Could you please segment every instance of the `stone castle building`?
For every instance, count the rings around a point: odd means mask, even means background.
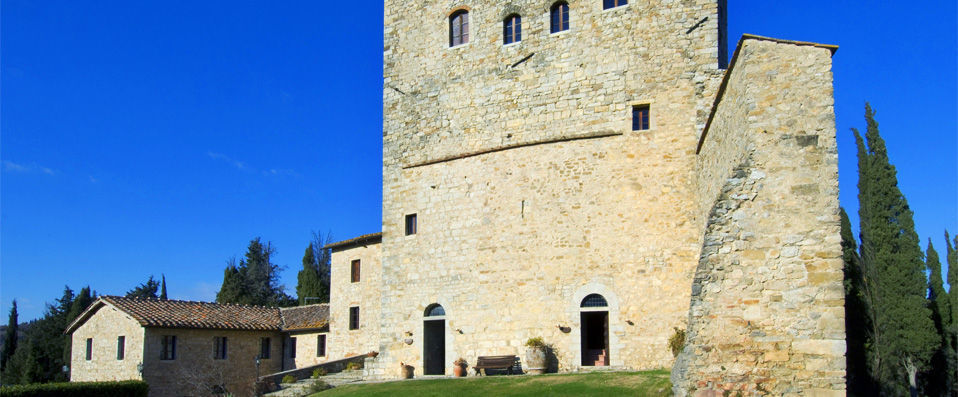
[[[297,338],[323,345],[321,361],[378,352],[365,363],[367,378],[399,379],[400,364],[413,366],[416,376],[451,374],[454,360],[461,357],[474,364],[478,356],[523,354],[528,338],[539,337],[555,348],[558,370],[672,368],[675,394],[713,395],[724,391],[789,395],[844,395],[844,312],[831,58],[838,47],[747,35],[741,38],[730,62],[726,60],[725,0],[552,0],[416,1],[385,0],[383,64],[383,162],[382,231],[326,246],[333,252],[328,327]],[[675,358],[668,344],[676,329],[687,330],[685,349]]]
[[[672,368],[677,394],[715,390],[793,394],[844,394],[844,324],[831,57],[836,46],[743,36],[730,63],[726,62],[725,1],[523,0],[405,2],[385,0],[383,58],[383,232],[333,244],[333,295],[330,316],[331,344],[377,350],[381,354],[366,367],[369,377],[397,378],[400,363],[414,366],[416,374],[451,374],[453,359],[523,353],[526,339],[539,336],[556,348],[559,370],[574,371],[600,366],[635,369]],[[676,328],[688,330],[688,343],[677,361],[667,345]],[[344,282],[358,265],[363,276],[355,283]]]

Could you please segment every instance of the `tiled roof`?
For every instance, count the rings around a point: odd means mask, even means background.
[[[225,329],[246,330],[279,330],[281,326],[281,320],[278,308],[259,306],[172,300],[161,300],[104,296],[102,299],[130,315],[144,327]]]
[[[329,310],[328,304],[315,304],[313,305],[283,308],[280,309],[283,330],[296,330],[319,329],[328,326]]]
[[[322,248],[327,249],[336,249],[359,245],[363,245],[381,243],[382,239],[382,232],[378,232],[359,236],[359,237],[328,244]]]

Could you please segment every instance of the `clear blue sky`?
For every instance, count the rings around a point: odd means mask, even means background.
[[[220,286],[225,259],[242,255],[249,240],[259,235],[279,248],[274,262],[287,267],[281,279],[291,290],[311,231],[331,231],[338,240],[381,230],[381,132],[382,4],[378,2],[256,1],[63,1],[3,0],[0,10],[0,278],[0,314],[5,316],[13,299],[18,299],[22,320],[35,319],[66,285],[76,289],[88,284],[101,294],[122,294],[151,275],[166,274],[171,299],[211,300]],[[837,121],[840,147],[841,200],[857,225],[856,162],[850,127],[864,128],[863,104],[872,102],[924,243],[931,236],[940,252],[944,250],[943,229],[958,232],[956,60],[956,11],[954,2],[897,3],[866,1],[729,1],[730,52],[742,33],[841,45],[834,59]]]

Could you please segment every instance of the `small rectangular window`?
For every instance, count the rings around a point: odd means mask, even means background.
[[[417,234],[417,214],[409,214],[405,216],[405,235],[412,235]]]
[[[123,360],[125,357],[125,336],[118,336],[117,341],[117,360]]]
[[[261,340],[261,347],[259,357],[261,359],[270,359],[270,347],[271,341],[269,337],[262,337]]]
[[[289,350],[290,358],[296,358],[296,339],[298,339],[294,337],[290,337],[289,340]]]
[[[92,355],[93,339],[91,338],[87,338],[86,340],[86,344],[85,359],[88,360],[92,360]]]
[[[317,336],[317,357],[322,357],[326,356],[326,334],[322,334]]]
[[[227,357],[227,337],[214,337],[214,360],[225,360]]]
[[[608,9],[628,4],[628,0],[603,0],[603,9]]]
[[[349,330],[355,330],[359,329],[359,307],[349,307]]]
[[[638,105],[632,107],[632,131],[646,130],[650,129],[650,109],[649,105]]]
[[[351,282],[355,283],[360,281],[360,276],[361,260],[357,259],[351,262]]]
[[[174,360],[176,356],[176,335],[165,335],[162,337],[161,356],[160,360]]]

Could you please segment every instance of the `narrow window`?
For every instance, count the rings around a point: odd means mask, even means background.
[[[628,0],[603,0],[603,9],[607,9],[625,5],[628,4]]]
[[[270,359],[270,349],[271,341],[269,337],[262,337],[261,340],[261,347],[259,357],[261,359]]]
[[[322,334],[317,336],[317,357],[321,357],[326,356],[326,334]]]
[[[550,10],[550,32],[555,33],[568,30],[569,28],[569,5],[564,1],[560,1],[553,5]]]
[[[92,351],[93,339],[91,338],[87,338],[86,340],[86,344],[85,359],[88,360],[92,360]]]
[[[227,358],[227,337],[214,337],[214,360],[223,360]]]
[[[349,307],[349,330],[355,330],[359,329],[359,307]]]
[[[117,360],[124,360],[125,356],[125,336],[118,336],[117,341]]]
[[[649,105],[637,105],[632,108],[632,131],[647,130],[650,128],[650,110]]]
[[[451,14],[449,21],[450,26],[449,28],[449,32],[450,47],[452,47],[468,43],[469,39],[469,15],[467,10],[461,10]]]
[[[360,271],[361,263],[360,259],[356,259],[351,262],[351,282],[355,283],[360,281]]]
[[[503,32],[504,44],[508,44],[517,42],[521,41],[521,17],[518,15],[512,15],[508,17],[503,21],[504,34]]]
[[[176,356],[176,335],[164,335],[162,341],[161,360],[174,360]]]
[[[405,216],[405,235],[410,235],[417,234],[417,214],[409,214]]]
[[[290,337],[289,340],[289,346],[290,358],[296,358],[296,339],[298,339],[294,337]]]

